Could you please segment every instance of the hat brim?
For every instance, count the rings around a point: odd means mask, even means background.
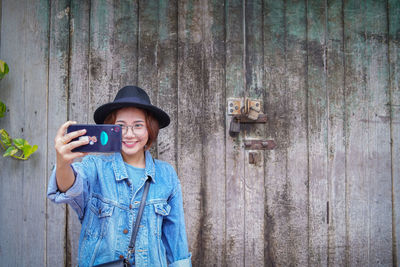
[[[104,121],[109,114],[114,111],[122,108],[129,107],[134,107],[138,108],[143,109],[150,112],[159,123],[159,129],[164,128],[170,124],[170,119],[169,115],[162,110],[155,106],[151,105],[137,103],[120,101],[122,102],[113,102],[105,104],[96,109],[94,116],[94,120],[96,124],[104,124]]]

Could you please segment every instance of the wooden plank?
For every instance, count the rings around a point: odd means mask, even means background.
[[[344,116],[345,112],[344,105],[344,65],[343,42],[342,2],[338,1],[327,1],[327,57],[327,79],[328,107],[329,111],[327,140],[328,144],[328,149],[327,153],[328,159],[327,163],[328,187],[328,203],[327,208],[328,223],[328,257],[327,261],[329,266],[346,266],[346,201],[345,152],[344,125]]]
[[[89,114],[92,116],[97,107],[114,99],[116,93],[120,87],[129,83],[137,84],[137,53],[132,53],[132,51],[137,51],[137,37],[136,32],[137,26],[137,13],[138,7],[136,1],[121,1],[114,4],[106,0],[91,2],[90,17],[90,77]]]
[[[275,141],[277,147],[273,150],[265,152],[265,195],[266,199],[265,208],[265,247],[264,251],[265,261],[267,266],[289,266],[291,263],[296,264],[293,254],[291,254],[291,243],[289,235],[289,224],[286,223],[289,218],[289,211],[291,207],[288,200],[287,187],[286,170],[288,138],[288,124],[287,117],[288,107],[286,104],[287,98],[285,97],[287,88],[286,65],[286,27],[285,6],[283,1],[268,0],[264,2],[264,53],[265,85],[267,92],[265,102],[265,112],[268,116],[268,120],[266,130],[266,137]]]
[[[24,113],[25,113],[24,97],[25,89],[25,81],[21,78],[25,71],[25,61],[26,57],[25,48],[27,44],[25,38],[26,32],[24,31],[26,25],[24,21],[26,16],[26,10],[25,3],[18,1],[1,1],[2,13],[1,44],[0,48],[1,58],[9,65],[10,71],[0,83],[0,99],[7,105],[7,112],[1,120],[1,128],[6,130],[13,137],[24,137],[22,130],[25,125]],[[22,255],[23,251],[24,235],[23,230],[24,208],[21,189],[24,189],[24,162],[8,158],[2,158],[0,161],[0,200],[3,205],[0,205],[0,238],[1,242],[0,261],[7,266],[14,266],[21,265],[21,258],[17,255]],[[2,155],[5,150],[1,150]]]
[[[49,51],[49,68],[47,105],[48,109],[47,139],[48,144],[47,153],[47,172],[45,176],[49,177],[56,163],[56,153],[54,147],[54,138],[58,129],[63,122],[67,120],[68,108],[69,50],[69,41],[70,9],[68,1],[54,1],[51,6],[50,28]],[[66,217],[66,205],[57,205],[47,200],[47,215],[46,241],[47,245],[46,256],[46,260],[47,266],[65,266],[67,262],[67,254]]]
[[[386,20],[385,3],[347,1],[344,8],[345,24],[346,80],[346,116],[347,158],[346,165],[348,188],[347,194],[348,204],[348,211],[347,215],[348,225],[349,265],[387,264],[391,262],[392,249],[391,222],[391,193],[390,164],[389,157],[390,153],[389,118],[389,112],[386,105],[389,100],[387,89],[388,85],[387,55],[386,38]]]
[[[138,40],[138,62],[140,62],[138,69],[138,86],[144,89],[148,94],[152,102],[152,104],[157,105],[158,87],[158,34],[159,20],[158,16],[159,0],[141,0],[138,5],[139,27]],[[152,155],[157,155],[157,146],[153,146],[151,149]]]
[[[278,26],[269,26],[273,36],[277,36],[277,41],[273,40],[269,41],[278,51],[277,55],[270,55],[272,50],[268,49],[267,55],[277,66],[277,77],[270,77],[273,81],[271,90],[269,103],[273,117],[271,124],[278,147],[269,156],[267,171],[267,198],[268,208],[266,234],[274,237],[272,247],[267,248],[269,252],[268,257],[276,260],[276,264],[284,266],[296,265],[303,266],[308,264],[308,206],[309,202],[308,195],[307,124],[306,63],[306,48],[303,44],[306,40],[306,9],[305,2],[301,2],[279,5],[268,2],[268,6],[277,6],[278,10],[267,17],[273,22],[284,20],[283,29]]]
[[[185,191],[183,198],[184,209],[189,212],[185,214],[187,219],[187,229],[189,248],[193,253],[192,262],[194,266],[199,266],[203,257],[202,232],[204,205],[203,201],[205,196],[202,190],[203,181],[205,176],[204,168],[202,139],[204,134],[203,130],[203,108],[202,104],[204,99],[203,80],[202,43],[202,27],[201,23],[202,5],[199,1],[186,0],[188,1],[178,1],[178,103],[178,141],[177,148],[179,152],[177,168],[181,183]]]
[[[365,8],[360,1],[344,1],[344,26],[345,72],[345,91],[346,121],[345,125],[346,137],[346,205],[347,210],[346,215],[346,230],[347,240],[346,245],[348,248],[346,255],[346,264],[364,266],[368,265],[368,234],[369,224],[368,211],[369,199],[367,194],[368,187],[366,157],[367,157],[364,147],[368,143],[366,130],[360,122],[368,120],[367,103],[365,93],[365,83],[363,79],[365,75],[365,68],[362,60],[365,55],[365,47],[364,30],[363,17],[362,13]]]
[[[229,128],[232,117],[226,115],[226,136],[225,140],[226,144],[226,202],[225,206],[226,214],[226,266],[243,266],[244,260],[244,205],[244,168],[245,154],[242,148],[243,144],[243,133],[239,134],[237,138],[229,136]],[[233,97],[244,97],[244,86],[245,78],[243,70],[244,59],[243,58],[244,46],[243,42],[244,30],[242,22],[244,18],[242,1],[238,0],[226,1],[226,70],[226,98]]]
[[[308,96],[307,94],[308,137],[309,207],[309,264],[313,266],[326,266],[328,257],[327,252],[328,239],[327,235],[328,231],[327,211],[328,195],[327,158],[328,142],[327,138],[329,129],[328,130],[329,103],[327,97],[327,81],[326,40],[327,18],[325,2],[314,0],[311,0],[307,2],[307,76]]]
[[[264,153],[261,151],[252,151],[250,150],[245,152],[244,172],[245,170],[244,183],[244,199],[245,203],[244,210],[244,266],[264,266],[264,204],[265,200],[264,181]],[[245,85],[245,94],[247,97],[264,100],[263,76],[264,70],[263,54],[262,21],[262,1],[249,1],[245,3],[245,69],[246,84]],[[244,128],[243,135],[246,139],[256,139],[263,140],[265,133],[265,125],[261,124],[246,125],[241,125]],[[250,152],[257,158],[255,164],[250,164],[249,159]]]
[[[205,173],[202,189],[203,196],[202,233],[202,257],[201,266],[225,266],[225,211],[225,130],[225,109],[226,105],[225,92],[225,31],[224,3],[220,1],[204,1],[202,18],[203,32],[202,51],[204,60],[203,79],[204,88],[203,117],[204,123],[202,126],[203,136],[202,140],[203,146],[203,157]]]
[[[22,181],[22,186],[19,190],[20,203],[22,206],[23,221],[21,227],[16,229],[22,232],[22,258],[17,256],[20,260],[18,265],[24,265],[44,266],[46,261],[45,253],[37,253],[37,251],[45,252],[46,246],[44,234],[46,229],[46,194],[47,188],[45,187],[47,179],[46,175],[47,171],[47,137],[42,130],[47,128],[46,113],[47,112],[46,101],[48,74],[48,56],[49,48],[48,39],[50,8],[47,1],[40,1],[35,3],[29,2],[25,2],[24,10],[25,14],[24,21],[24,37],[25,39],[23,43],[24,61],[17,63],[23,65],[23,71],[18,73],[19,77],[24,77],[23,92],[20,96],[23,97],[25,113],[20,117],[24,122],[21,135],[32,144],[37,144],[39,147],[37,151],[28,161],[23,163],[23,176],[19,177]],[[20,108],[20,98],[18,102],[13,104]],[[20,33],[20,28],[15,31],[15,35]],[[15,50],[16,53],[21,53],[21,50]],[[34,251],[32,248],[33,243],[35,247]]]
[[[368,232],[369,238],[368,264],[373,265],[390,266],[392,262],[392,183],[390,166],[391,162],[390,156],[391,152],[390,125],[390,109],[387,103],[390,103],[389,92],[389,72],[388,61],[387,32],[388,27],[387,10],[387,2],[367,0],[364,13],[366,45],[365,50],[365,72],[366,76],[365,87],[365,96],[367,107],[367,121],[361,121],[366,126],[363,126],[367,134],[367,144],[363,144],[367,151],[366,153],[365,163],[369,170],[366,174],[367,183],[367,187],[369,226]]]
[[[161,108],[168,113],[171,119],[171,124],[165,129],[161,130],[159,134],[157,147],[158,157],[159,158],[170,163],[176,168],[177,164],[177,142],[178,108],[177,101],[178,97],[177,92],[178,85],[177,72],[177,30],[178,26],[177,7],[177,0],[171,1],[159,1],[158,14],[159,14],[158,27],[158,36],[157,63],[158,72],[157,76],[158,80],[158,94],[157,102],[160,108]],[[185,194],[185,188],[183,188],[183,194]]]
[[[83,1],[72,1],[70,5],[70,44],[68,92],[68,120],[74,120],[80,123],[93,123],[93,113],[90,113],[89,107],[90,103],[89,80],[89,71],[90,27],[89,17],[90,15],[90,0]],[[76,266],[77,264],[79,241],[81,226],[77,215],[73,209],[67,206],[67,239],[66,266]]]
[[[389,24],[388,43],[389,50],[388,51],[390,78],[390,87],[391,121],[391,128],[392,152],[391,156],[392,168],[392,176],[393,216],[392,220],[393,234],[393,266],[398,266],[400,259],[400,194],[398,190],[400,187],[400,164],[398,159],[400,158],[400,38],[398,34],[400,31],[400,1],[390,0],[388,2],[388,20]]]

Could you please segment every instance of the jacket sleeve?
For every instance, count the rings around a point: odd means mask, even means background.
[[[84,212],[86,205],[88,193],[87,176],[85,172],[85,164],[81,162],[76,162],[71,165],[75,176],[75,181],[71,188],[64,192],[59,191],[57,184],[56,177],[56,167],[54,167],[48,182],[48,186],[47,197],[52,201],[57,204],[64,203],[68,204],[74,209],[78,216],[79,220],[83,220]]]
[[[171,207],[170,212],[164,219],[162,229],[162,240],[165,246],[166,250],[167,259],[170,267],[187,267],[191,266],[191,255],[188,250],[187,236],[185,226],[183,205],[181,185],[178,179],[178,182],[173,193],[169,199],[168,203]]]

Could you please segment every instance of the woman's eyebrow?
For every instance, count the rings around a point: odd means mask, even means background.
[[[140,119],[138,120],[133,121],[133,123],[142,122],[143,122],[145,121]],[[123,120],[117,120],[116,122],[127,123]]]

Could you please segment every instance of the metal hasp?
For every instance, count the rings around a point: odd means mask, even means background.
[[[231,137],[236,137],[240,132],[240,124],[247,123],[267,123],[267,115],[262,113],[261,109],[262,101],[258,99],[254,99],[244,98],[246,99],[238,98],[228,98],[228,115],[232,116],[229,129],[229,133]]]
[[[272,140],[244,140],[244,145],[246,150],[271,150],[275,148],[276,147],[276,143]]]

